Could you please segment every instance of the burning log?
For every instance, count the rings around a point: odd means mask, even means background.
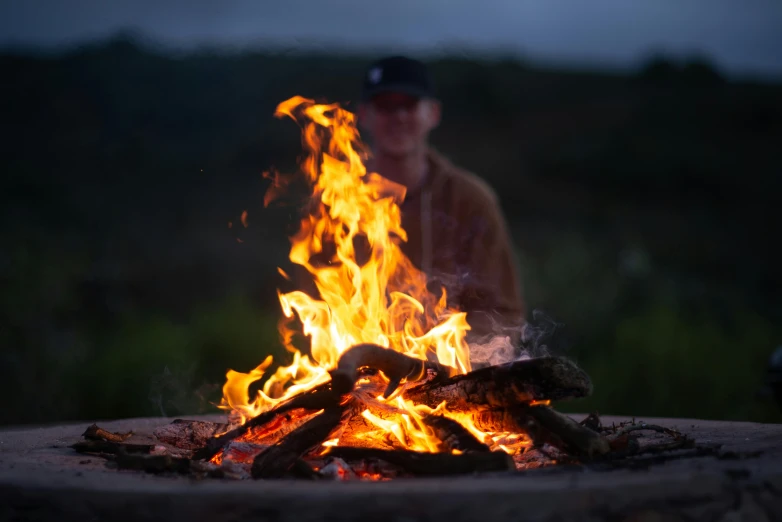
[[[256,456],[270,447],[267,445],[261,445],[253,443],[233,441],[223,449],[221,457],[222,463],[229,461],[246,464],[251,464]]]
[[[246,434],[252,429],[263,426],[273,421],[280,416],[293,410],[300,409],[315,411],[335,406],[339,404],[342,395],[333,391],[330,383],[324,383],[306,392],[299,394],[280,404],[276,407],[257,416],[240,426],[228,432],[210,439],[205,446],[194,454],[194,459],[205,460],[210,459],[226,446],[231,441]]]
[[[475,426],[480,430],[486,432],[509,432],[516,433],[521,432],[525,433],[531,428],[530,421],[535,422],[523,413],[524,406],[513,409],[491,410],[482,410],[473,412],[472,419]]]
[[[425,453],[406,450],[386,450],[369,448],[335,447],[329,451],[328,456],[341,459],[349,463],[370,460],[379,460],[402,469],[406,473],[417,476],[441,476],[465,474],[480,472],[493,472],[515,470],[515,465],[511,456],[503,452],[476,452],[459,454],[447,453]]]
[[[472,414],[472,420],[476,428],[482,431],[491,432],[523,433],[529,437],[533,446],[540,447],[547,443],[564,451],[565,445],[560,437],[543,426],[533,417],[528,414],[528,406],[521,406],[512,409],[494,410],[485,410],[477,411]]]
[[[181,449],[194,450],[202,448],[209,440],[218,435],[225,432],[229,429],[230,425],[228,424],[189,420],[175,419],[171,424],[157,428],[153,431],[153,435],[162,442]]]
[[[405,398],[434,408],[445,400],[449,409],[456,411],[474,411],[478,408],[495,408],[500,409],[522,406],[534,401],[557,400],[589,396],[592,390],[592,386],[589,376],[570,360],[559,357],[544,357],[524,360],[497,366],[491,366],[451,378],[443,382],[431,382],[405,390]]]
[[[457,421],[438,415],[423,415],[423,422],[428,426],[434,430],[434,434],[440,440],[440,450],[451,454],[455,450],[465,453],[470,452],[490,452],[490,448],[485,444],[481,442]]]
[[[391,433],[379,436],[373,434],[378,431],[377,427],[373,425],[362,415],[357,414],[350,417],[343,426],[339,435],[340,445],[364,448],[392,449],[396,446]]]
[[[535,446],[541,446],[547,443],[563,451],[591,457],[607,453],[611,449],[609,441],[598,433],[549,407],[545,406],[533,406],[529,407],[521,407],[510,410],[486,410],[473,414],[473,422],[477,428],[484,431],[499,432],[524,433],[529,436]]]
[[[419,381],[427,377],[428,370],[434,371],[437,380],[446,379],[456,374],[456,370],[440,363],[413,358],[397,351],[373,344],[360,344],[350,348],[340,356],[337,368],[331,372],[333,387],[335,391],[343,394],[352,391],[358,379],[358,370],[362,367],[369,367],[382,371],[390,380],[384,393],[384,397],[388,398],[396,389],[403,379],[409,382]]]
[[[345,408],[341,407],[332,407],[326,409],[289,434],[273,446],[265,450],[255,457],[252,467],[252,478],[278,478],[283,476],[293,468],[302,455],[325,440],[332,431],[340,424]]]

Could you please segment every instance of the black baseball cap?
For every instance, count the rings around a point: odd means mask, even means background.
[[[362,98],[365,102],[378,94],[388,92],[395,92],[407,94],[421,98],[433,98],[435,94],[433,81],[426,65],[417,60],[402,56],[393,56],[381,59],[370,65],[365,74],[363,88]]]

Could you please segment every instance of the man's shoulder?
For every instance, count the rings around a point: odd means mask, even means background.
[[[455,165],[451,160],[433,149],[429,154],[435,169],[433,185],[434,190],[444,190],[452,193],[454,197],[463,202],[471,202],[479,206],[488,205],[492,206],[496,205],[498,200],[496,192],[486,181],[474,173]]]
[[[448,186],[448,188],[475,199],[483,199],[492,201],[496,201],[497,197],[495,190],[483,179],[474,173],[458,166],[448,158],[437,151],[431,150],[429,154],[434,169],[435,178],[434,183],[443,187]]]

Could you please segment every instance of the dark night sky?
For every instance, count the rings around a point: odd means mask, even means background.
[[[782,0],[352,0],[0,0],[0,46],[21,45],[52,47],[107,36],[121,29],[135,29],[163,44],[189,48],[202,44],[242,46],[271,42],[285,45],[409,50],[430,50],[456,44],[472,50],[509,49],[531,58],[619,66],[633,64],[651,50],[663,50],[673,54],[707,53],[722,69],[741,74],[782,75]]]

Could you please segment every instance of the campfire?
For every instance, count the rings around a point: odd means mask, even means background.
[[[279,104],[275,116],[292,118],[301,126],[305,151],[300,170],[311,190],[309,210],[291,241],[290,260],[306,270],[318,290],[315,296],[301,290],[279,294],[283,315],[281,335],[293,361],[268,375],[273,362],[271,356],[247,374],[229,370],[220,407],[230,413],[227,424],[180,420],[156,430],[154,444],[128,444],[124,434],[112,434],[91,426],[76,450],[113,455],[120,467],[205,473],[214,476],[266,478],[294,477],[379,480],[405,476],[441,475],[514,470],[594,458],[633,447],[628,437],[629,432],[662,427],[603,428],[596,416],[579,423],[551,408],[551,402],[587,396],[593,389],[588,375],[569,359],[554,357],[518,357],[476,369],[466,337],[470,329],[465,312],[449,307],[446,288],[432,290],[427,277],[404,255],[401,245],[406,239],[399,206],[405,196],[405,188],[365,169],[368,151],[360,140],[353,114],[336,105],[322,105],[298,96]],[[264,202],[268,204],[285,192],[294,179],[275,172]],[[295,321],[309,340],[308,354],[293,345]],[[685,440],[668,430],[675,441]],[[262,386],[252,397],[250,388]]]

